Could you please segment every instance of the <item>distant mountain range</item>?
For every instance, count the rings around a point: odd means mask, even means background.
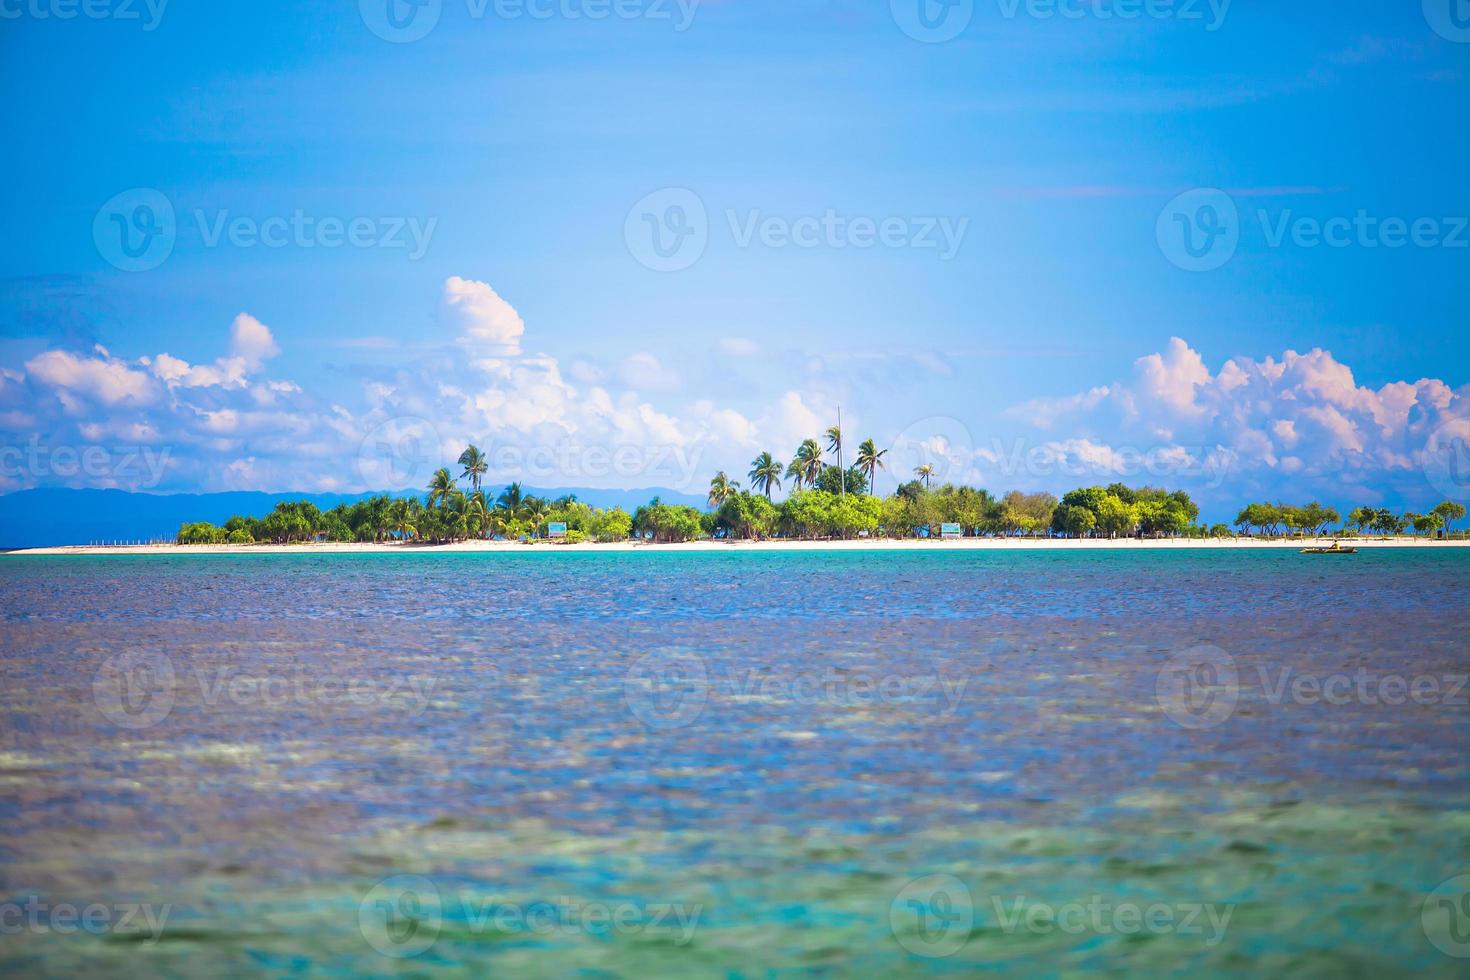
[[[112,541],[172,539],[184,521],[220,523],[237,514],[264,516],[280,501],[309,500],[323,510],[380,494],[287,493],[241,492],[154,494],[112,490],[41,488],[0,495],[0,548],[39,547]],[[667,503],[705,507],[704,497],[660,488],[628,490],[587,488],[524,488],[526,493],[552,500],[572,493],[580,500],[597,507],[621,506],[629,512],[656,496]],[[391,495],[409,495],[405,492],[383,491]],[[493,487],[492,498],[504,488]]]

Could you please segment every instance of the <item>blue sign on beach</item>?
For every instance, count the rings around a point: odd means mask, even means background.
[[[943,523],[941,526],[941,537],[945,539],[959,538],[962,537],[962,529],[960,524],[956,523]]]
[[[567,533],[567,525],[563,522],[548,522],[548,537],[555,538],[565,537]]]

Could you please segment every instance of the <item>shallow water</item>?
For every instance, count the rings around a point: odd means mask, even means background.
[[[701,976],[1115,972],[1465,975],[1470,951],[1470,903],[1447,880],[1470,871],[1470,690],[1470,553],[1413,550],[1317,560],[1277,551],[248,556],[0,559],[0,902],[0,967],[9,972],[194,974],[424,972]],[[70,928],[57,903],[101,906],[93,926]]]

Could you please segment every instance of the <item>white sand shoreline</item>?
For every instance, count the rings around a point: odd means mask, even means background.
[[[1395,548],[1437,549],[1470,547],[1470,539],[1440,541],[1431,539],[1402,537],[1398,538],[1301,538],[1286,540],[1230,539],[1115,539],[971,538],[952,540],[883,539],[814,541],[782,540],[728,542],[705,540],[676,544],[660,544],[633,542],[564,544],[477,540],[440,545],[385,543],[337,543],[226,545],[141,544],[137,545],[81,545],[20,549],[4,553],[8,556],[63,555],[97,556],[112,555],[271,555],[380,554],[433,555],[471,553],[548,554],[634,552],[638,553],[892,551],[950,552],[955,551],[1063,550],[1161,550],[1296,549],[1342,541],[1344,545],[1364,549]]]

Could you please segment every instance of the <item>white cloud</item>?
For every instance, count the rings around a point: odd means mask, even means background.
[[[231,356],[242,360],[249,371],[259,371],[266,360],[280,354],[280,349],[268,327],[247,313],[241,312],[235,318],[230,327],[230,346]]]
[[[25,363],[26,372],[33,379],[58,391],[63,401],[74,409],[80,406],[75,400],[67,397],[69,393],[80,393],[109,406],[131,403],[142,404],[152,401],[156,394],[153,384],[146,374],[109,355],[104,348],[98,347],[99,357],[78,356],[61,350],[46,351]]]
[[[440,315],[443,323],[457,334],[462,344],[475,355],[492,358],[519,355],[525,328],[523,320],[513,307],[496,293],[487,283],[453,276],[446,280],[441,298]]]
[[[1437,426],[1470,413],[1470,387],[1454,391],[1443,381],[1392,382],[1377,389],[1357,385],[1350,368],[1320,348],[1304,353],[1288,350],[1278,358],[1233,358],[1213,375],[1199,354],[1178,338],[1171,338],[1165,351],[1138,359],[1132,378],[1069,396],[1027,402],[1006,413],[1043,429],[1069,428],[1072,438],[1066,445],[1126,446],[1138,452],[1155,454],[1177,448],[1197,459],[1229,459],[1233,478],[1261,488],[1271,488],[1271,474],[1292,477],[1290,492],[1327,494],[1345,487],[1399,480],[1408,491],[1429,489],[1422,479],[1430,435]],[[1092,459],[1107,470],[1103,453],[1094,449]]]

